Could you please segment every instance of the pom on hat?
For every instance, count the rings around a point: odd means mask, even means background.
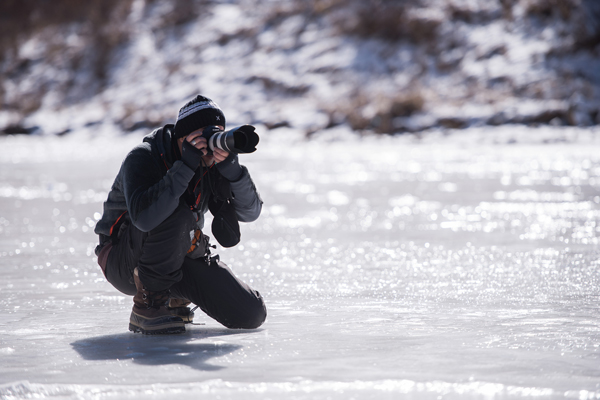
[[[225,127],[225,117],[222,111],[216,103],[210,99],[201,95],[197,95],[194,99],[185,104],[179,111],[178,117],[175,126],[175,139],[183,137],[200,128],[213,125],[219,125]]]

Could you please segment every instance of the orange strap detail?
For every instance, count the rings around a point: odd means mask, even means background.
[[[121,219],[127,212],[128,211],[126,211],[122,213],[111,227],[109,232],[109,236],[112,236],[114,227],[116,226]]]
[[[197,246],[198,241],[199,241],[202,236],[202,231],[197,229],[196,231],[195,229],[194,238],[193,237],[192,242],[191,246],[187,252],[188,253],[190,253],[194,251]]]

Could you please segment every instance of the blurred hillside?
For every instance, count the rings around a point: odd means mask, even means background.
[[[587,126],[600,123],[600,0],[290,0],[286,1],[136,0],[5,0],[0,3],[0,131],[7,133],[32,133],[60,134],[82,129],[119,132],[150,129],[174,120],[180,107],[197,92],[211,97],[224,109],[230,125],[238,123],[263,124],[271,129],[287,125],[304,130],[307,134],[345,124],[353,129],[387,133],[415,132],[436,126],[459,128],[475,125],[516,123]]]

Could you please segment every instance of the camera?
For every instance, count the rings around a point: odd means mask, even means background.
[[[206,138],[208,145],[208,155],[212,154],[214,149],[218,148],[225,151],[233,153],[251,153],[256,151],[256,146],[259,142],[259,138],[255,131],[255,127],[251,125],[243,125],[223,132],[218,126],[210,126],[205,128],[202,133],[202,137]]]

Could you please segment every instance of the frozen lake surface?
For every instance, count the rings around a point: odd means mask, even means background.
[[[588,130],[504,128],[458,132],[448,137],[434,133],[420,141],[410,137],[335,140],[334,135],[307,142],[293,132],[281,130],[264,134],[256,154],[240,156],[249,168],[266,205],[259,221],[242,226],[242,243],[235,248],[217,250],[225,262],[264,296],[270,316],[259,330],[229,331],[197,311],[195,322],[182,336],[148,337],[127,332],[132,300],[116,291],[103,278],[92,251],[97,241],[92,229],[123,157],[141,136],[91,138],[84,134],[64,137],[2,137],[0,143],[0,398],[102,399],[107,398],[194,399],[201,395],[214,399],[575,398],[600,399],[600,147]]]

